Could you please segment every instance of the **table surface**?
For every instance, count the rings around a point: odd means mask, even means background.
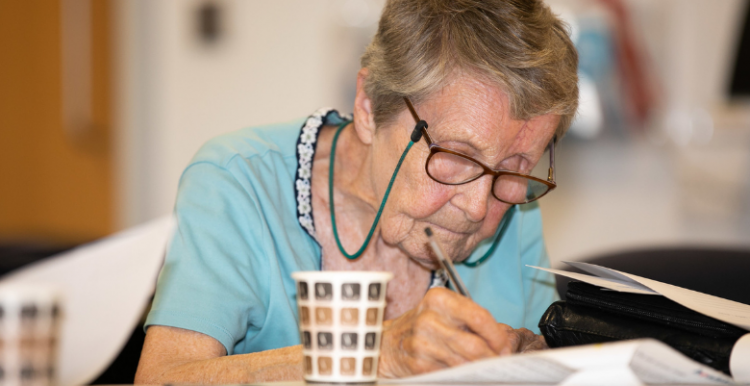
[[[237,384],[231,386],[304,386],[308,385],[313,386],[367,386],[367,384],[346,383],[336,384],[314,383],[307,384],[305,381],[286,381],[284,382],[272,382],[249,384]],[[380,384],[384,386],[388,385],[389,386],[491,386],[495,385],[502,386],[549,386],[552,384],[543,384],[539,385],[529,384],[508,384],[506,383],[490,384],[423,384],[405,383],[407,384],[389,383],[387,384]],[[696,384],[658,384],[658,386],[696,386]],[[96,385],[99,386],[132,386],[130,385]],[[163,385],[137,385],[140,386],[165,386]],[[176,386],[174,385],[167,385],[170,386]]]
[[[404,384],[392,383],[388,383],[387,386],[468,386],[466,385],[474,386],[490,386],[493,384],[416,384],[410,383]],[[255,384],[261,386],[303,386],[308,385],[303,381],[295,381],[293,382],[274,382]],[[318,386],[331,385],[339,386],[346,385],[350,386],[356,384],[333,384],[311,383],[310,385]],[[509,386],[536,386],[532,384],[512,384],[500,383],[496,385]],[[694,386],[696,385],[674,384],[659,384],[659,386]],[[550,384],[546,384],[544,385],[536,385],[539,386],[550,386]]]

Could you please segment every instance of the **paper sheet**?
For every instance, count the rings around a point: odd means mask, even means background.
[[[745,335],[736,342],[730,356],[730,371],[735,380],[740,383],[750,384],[750,333]]]
[[[565,262],[572,266],[596,275],[595,276],[530,266],[529,267],[543,270],[606,288],[622,292],[639,293],[647,293],[647,291],[662,295],[671,300],[697,312],[750,331],[750,306],[737,302],[660,282],[612,269],[591,264],[576,262]]]
[[[534,268],[588,283],[594,285],[604,288],[610,289],[615,291],[639,294],[660,295],[652,290],[628,279],[628,281],[609,278],[604,278],[573,272],[527,265],[527,267]]]
[[[599,372],[600,369],[610,369],[627,368],[644,383],[651,384],[670,383],[693,384],[723,384],[732,383],[731,379],[723,374],[684,356],[665,344],[652,339],[642,339],[603,344],[599,344],[543,351],[538,354],[557,361],[568,367],[580,371],[594,371]]]
[[[689,359],[661,342],[648,339],[599,344],[541,351],[474,362],[466,365],[414,377],[391,380],[379,380],[383,384],[504,384],[523,383],[577,385],[638,385],[643,383],[698,384],[732,384],[732,379],[723,374]]]
[[[449,369],[408,378],[385,380],[379,380],[378,383],[385,384],[391,383],[400,384],[406,383],[415,384],[468,384],[499,383],[521,383],[554,384],[560,383],[575,371],[554,360],[536,356],[520,356],[484,360]]]
[[[750,331],[750,306],[737,302],[667,284],[633,275],[629,274],[625,275],[671,300],[695,311],[714,318]]]
[[[639,344],[629,366],[641,381],[648,384],[728,384],[733,383],[731,378],[720,372],[692,360],[678,353],[666,344],[653,340],[647,340]]]

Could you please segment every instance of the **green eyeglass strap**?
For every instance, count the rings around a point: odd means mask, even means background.
[[[352,260],[356,259],[362,255],[370,241],[373,235],[383,211],[385,205],[388,199],[394,182],[402,164],[407,154],[415,142],[411,140],[402,154],[388,185],[383,199],[376,215],[375,219],[363,244],[354,254],[348,254],[343,247],[338,234],[335,216],[334,195],[333,182],[335,159],[335,151],[338,138],[344,127],[350,123],[350,121],[345,121],[339,125],[334,137],[331,149],[329,172],[329,197],[332,227],[335,240],[340,251],[346,258]],[[411,138],[414,139],[414,134]]]
[[[468,261],[468,259],[461,263],[469,267],[475,267],[480,265],[486,261],[494,252],[498,246],[501,235],[505,233],[505,230],[510,222],[509,218],[512,217],[512,212],[516,210],[517,205],[514,205],[509,208],[500,225],[498,231],[495,236],[492,244],[486,253],[475,261]]]
[[[421,139],[423,127],[427,127],[427,124],[423,121],[418,122],[411,136],[411,139],[401,156],[390,180],[374,221],[363,244],[355,253],[351,254],[347,253],[342,245],[338,234],[335,216],[334,193],[333,185],[334,179],[335,151],[338,139],[344,127],[348,125],[351,121],[344,121],[339,125],[333,139],[331,150],[329,170],[329,202],[333,234],[339,250],[347,259],[353,260],[359,257],[363,254],[373,235],[391,191],[393,184],[405,158],[412,146]],[[504,219],[490,249],[481,257],[474,262],[464,261],[463,264],[471,267],[475,267],[483,263],[489,256],[493,254],[499,242],[500,236],[504,231],[510,221]],[[508,210],[515,210],[515,205]]]

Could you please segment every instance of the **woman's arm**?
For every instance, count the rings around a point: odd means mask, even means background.
[[[379,375],[387,378],[408,376],[453,366],[481,358],[546,348],[543,338],[526,329],[515,330],[505,325],[496,323],[488,312],[469,300],[453,292],[443,289],[432,289],[419,306],[396,319],[384,322]],[[217,340],[207,335],[185,329],[156,325],[148,329],[135,380],[135,384],[244,384],[277,381],[302,380],[302,346],[298,345],[255,353],[227,356],[224,346]]]
[[[302,349],[300,345],[248,354],[227,356],[225,348],[219,341],[205,334],[179,328],[163,326],[150,326],[147,331],[146,337],[135,379],[135,384],[243,384],[276,381],[302,380]]]

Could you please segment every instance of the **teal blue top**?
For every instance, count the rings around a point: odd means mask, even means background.
[[[305,120],[241,130],[212,139],[199,150],[181,177],[175,207],[177,230],[169,246],[164,266],[159,276],[155,298],[145,325],[166,325],[200,332],[215,338],[225,346],[228,354],[249,353],[300,344],[297,323],[296,288],[290,274],[296,271],[321,270],[321,249],[314,237],[314,224],[310,203],[310,169],[319,128],[324,124],[338,124],[343,120],[334,110],[322,109]],[[496,320],[516,328],[525,327],[538,333],[537,324],[545,309],[557,298],[551,274],[525,267],[526,264],[547,267],[549,263],[542,235],[540,208],[533,203],[510,209],[498,231],[499,245],[490,257],[477,267],[457,266],[459,273],[476,302],[490,311]],[[469,260],[475,260],[489,248],[491,240],[478,246]]]

